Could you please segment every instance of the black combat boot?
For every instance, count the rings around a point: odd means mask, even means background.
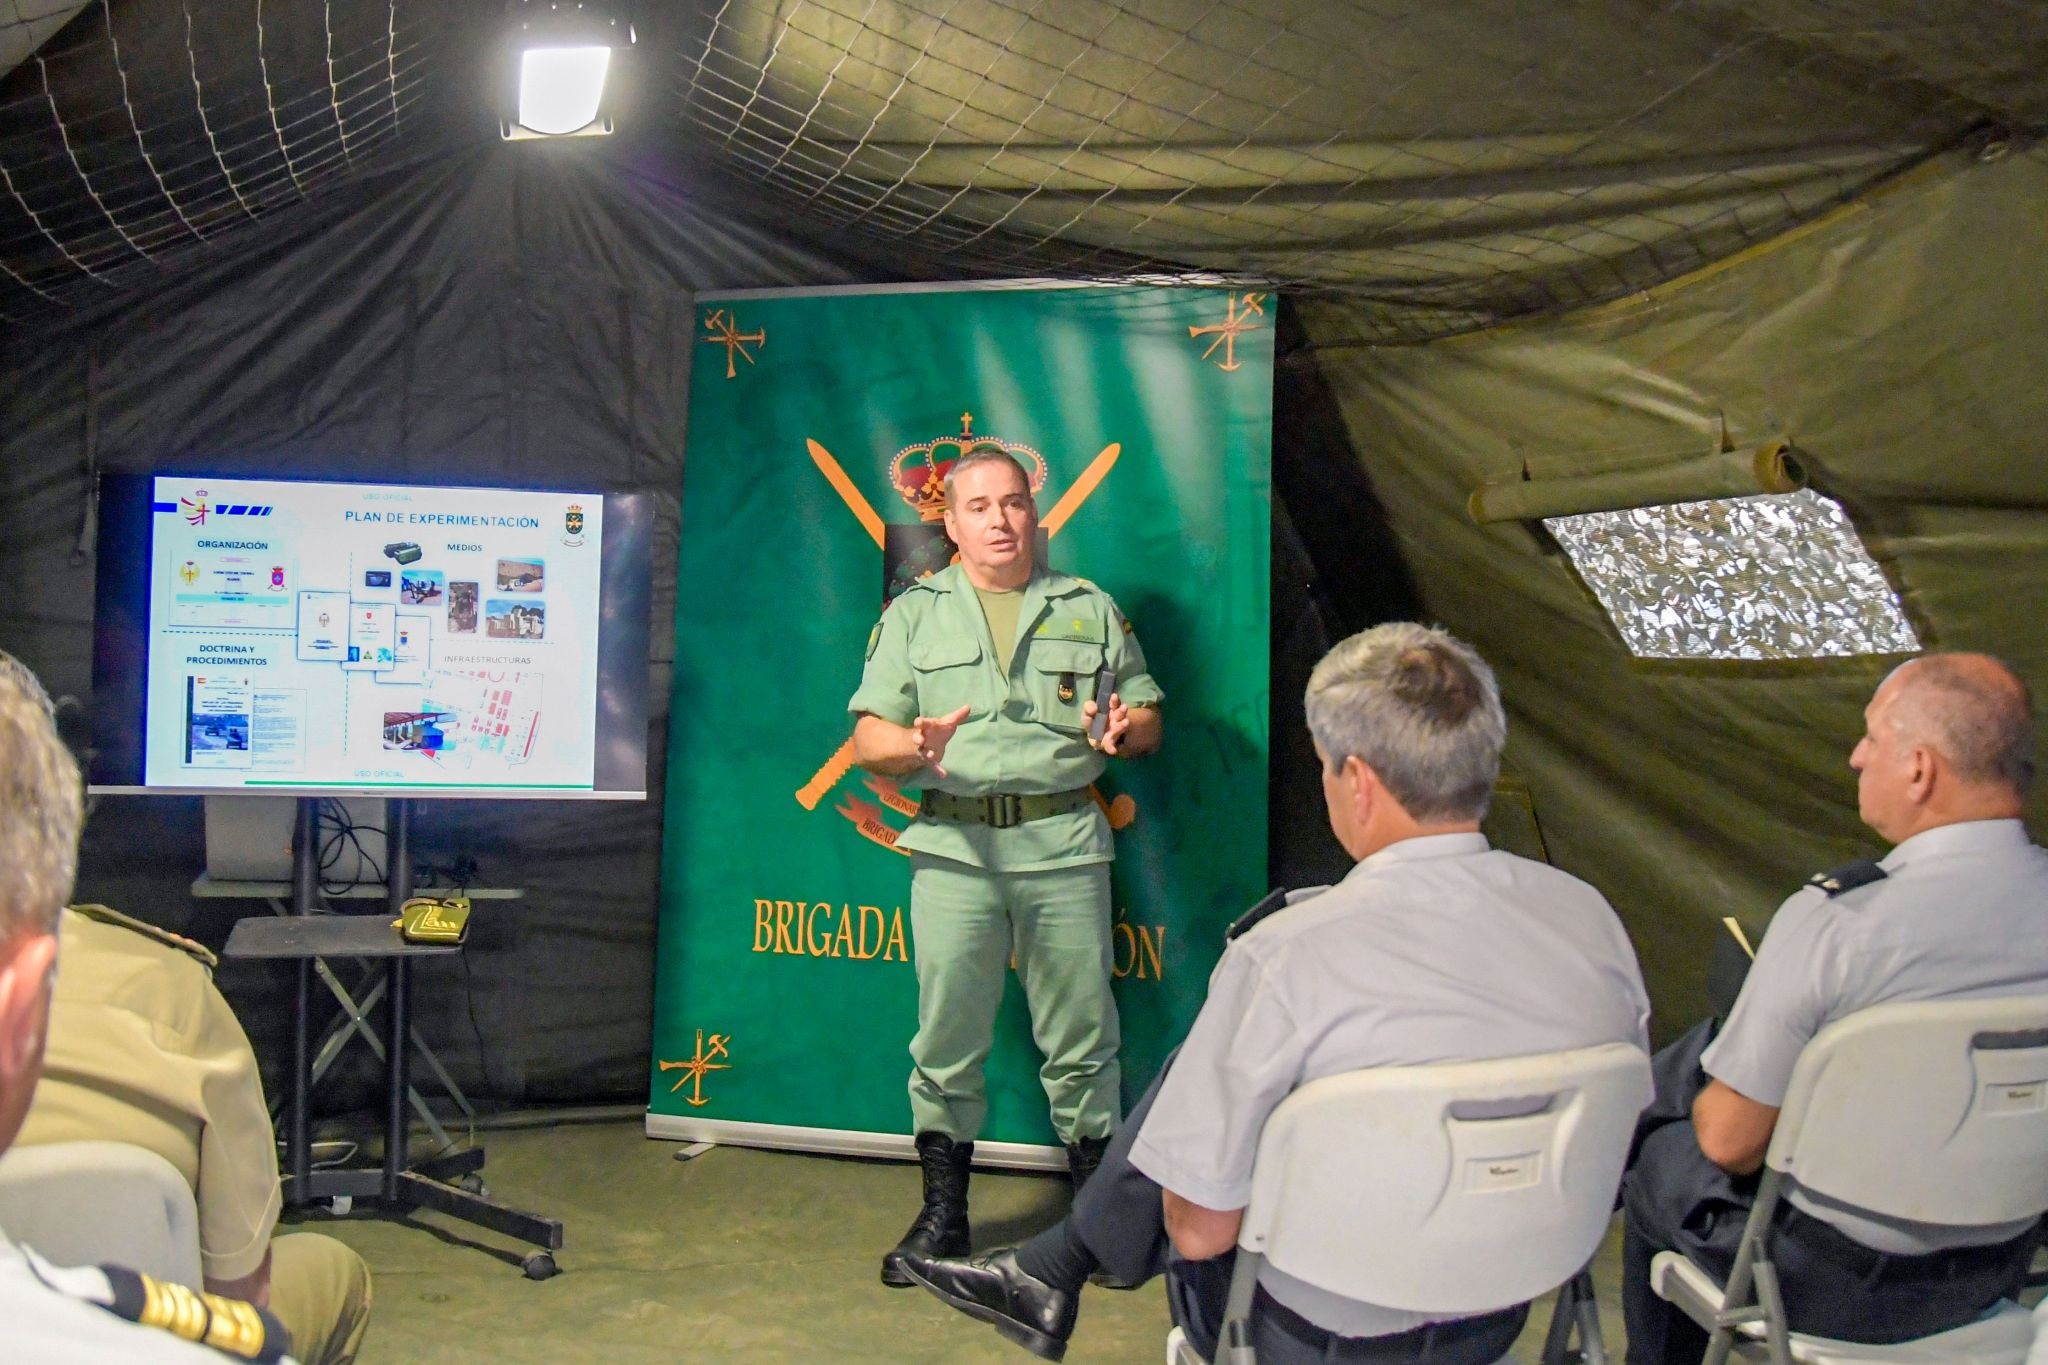
[[[1065,1147],[1074,1192],[1077,1196],[1101,1164],[1110,1140],[1107,1136],[1091,1138],[1081,1138],[1069,1143]]]
[[[965,1257],[970,1251],[967,1190],[974,1143],[957,1141],[937,1132],[922,1132],[915,1137],[923,1181],[923,1207],[902,1240],[883,1259],[880,1277],[883,1285],[894,1288],[909,1287],[913,1282],[901,1264],[906,1252],[933,1258]]]

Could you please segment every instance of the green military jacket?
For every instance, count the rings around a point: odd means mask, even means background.
[[[1163,699],[1130,626],[1107,593],[1079,578],[1039,568],[1026,586],[1009,670],[1001,667],[979,598],[958,564],[916,582],[892,603],[871,635],[861,684],[847,705],[853,714],[867,713],[906,727],[919,716],[940,717],[966,704],[971,711],[946,748],[943,780],[927,768],[904,779],[910,787],[933,787],[960,796],[1049,794],[1085,787],[1100,777],[1106,758],[1087,742],[1082,706],[1093,697],[1094,676],[1105,664],[1115,672],[1117,693],[1126,706],[1156,705]],[[899,838],[896,847],[993,870],[1026,871],[1110,861],[1113,856],[1110,829],[1099,805],[1000,829],[918,816]]]

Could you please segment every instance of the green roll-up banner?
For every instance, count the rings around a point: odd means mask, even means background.
[[[1037,495],[1049,562],[1107,589],[1129,617],[1166,696],[1163,752],[1110,765],[1097,789],[1117,830],[1113,931],[1127,1104],[1179,1039],[1199,1005],[1228,920],[1265,892],[1272,299],[1214,289],[1030,285],[752,292],[698,301],[686,462],[648,1133],[652,1136],[875,1154],[909,1153],[908,1042],[916,1024],[907,856],[892,846],[918,795],[850,766],[848,701],[885,599],[948,562],[935,478],[968,440],[999,440],[1044,479]],[[1053,1139],[1023,1003],[1012,975],[998,1020],[980,1157],[1020,1165],[1047,1164]]]

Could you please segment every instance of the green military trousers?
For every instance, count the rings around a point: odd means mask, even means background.
[[[918,1028],[911,1045],[909,1093],[915,1132],[937,1131],[957,1140],[975,1139],[988,1110],[984,1069],[1012,952],[1030,1013],[1034,1039],[1044,1059],[1039,1074],[1061,1142],[1112,1134],[1119,1115],[1119,1023],[1111,986],[1112,960],[1109,864],[1099,863],[1027,872],[997,872],[914,853],[911,904],[919,1001]]]

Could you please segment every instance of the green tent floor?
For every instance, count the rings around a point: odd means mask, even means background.
[[[646,1139],[635,1121],[479,1133],[490,1154],[484,1176],[492,1198],[566,1222],[561,1275],[537,1283],[521,1276],[518,1244],[423,1211],[406,1220],[302,1215],[297,1229],[328,1232],[358,1249],[373,1270],[375,1306],[361,1365],[424,1362],[860,1362],[1027,1363],[1032,1357],[918,1289],[890,1291],[877,1284],[878,1257],[900,1235],[916,1208],[918,1175],[911,1164],[720,1148],[680,1163],[677,1144]],[[1169,1321],[1158,1283],[1132,1293],[1088,1290],[1067,1360],[1076,1364],[1161,1361]],[[971,1194],[977,1247],[1014,1242],[1058,1219],[1068,1200],[1061,1177],[976,1173]],[[1619,1231],[1612,1230],[1595,1266],[1608,1348],[1620,1358]],[[1511,1359],[1534,1365],[1550,1315],[1547,1301],[1536,1307]]]

